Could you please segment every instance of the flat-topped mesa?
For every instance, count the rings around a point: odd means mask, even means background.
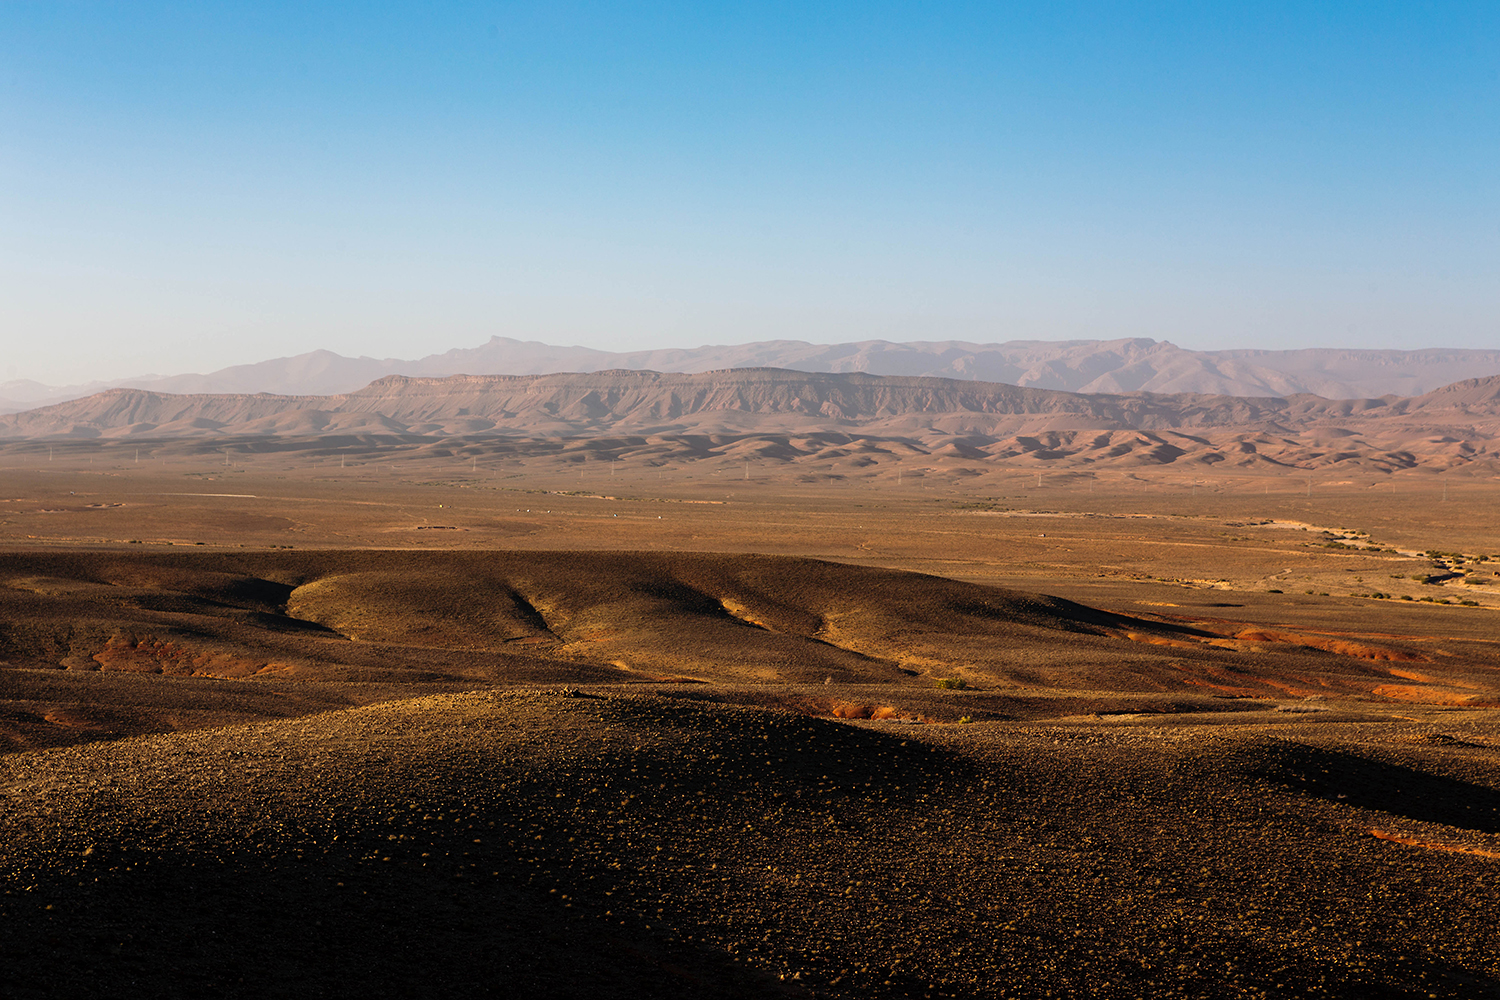
[[[1263,421],[1286,409],[1282,400],[1206,396],[1090,395],[946,378],[882,376],[859,373],[806,373],[760,367],[683,374],[628,370],[538,375],[385,376],[354,392],[329,396],[293,396],[222,394],[174,395],[122,388],[0,419],[0,435],[11,437],[117,436],[144,432],[189,435],[210,429],[223,434],[278,433],[278,426],[255,424],[292,413],[380,415],[399,428],[463,419],[491,421],[495,433],[548,435],[595,432],[614,428],[672,430],[661,423],[714,414],[729,414],[742,431],[746,414],[796,418],[814,429],[855,426],[904,417],[935,418],[945,414],[1070,417],[1070,426],[1102,428],[1200,426]],[[791,430],[783,418],[771,429]]]
[[[613,435],[789,435],[830,432],[917,442],[928,451],[955,445],[1003,458],[1020,438],[1056,437],[1037,458],[1067,451],[1092,465],[1122,458],[1109,434],[1136,433],[1160,438],[1159,461],[1175,461],[1186,448],[1212,446],[1215,462],[1246,455],[1267,457],[1297,437],[1299,450],[1285,452],[1284,459],[1301,469],[1322,461],[1329,440],[1340,439],[1336,455],[1367,454],[1372,462],[1396,452],[1424,451],[1414,443],[1441,438],[1466,444],[1442,461],[1492,458],[1488,442],[1500,436],[1500,376],[1469,380],[1418,397],[1334,400],[1306,394],[1287,398],[1133,392],[1088,394],[959,379],[846,373],[805,373],[774,367],[683,373],[631,370],[520,375],[385,376],[354,392],[322,396],[223,394],[176,395],[136,389],[114,389],[65,403],[0,417],[0,439],[163,438],[372,435],[554,437]]]

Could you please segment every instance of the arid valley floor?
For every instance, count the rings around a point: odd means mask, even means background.
[[[250,455],[208,442],[0,443],[0,966],[5,996],[1176,997],[1500,997],[1500,480],[1481,473],[1084,470],[968,459],[787,461],[682,450],[634,462],[588,446],[505,447],[458,441],[427,450],[307,440]]]

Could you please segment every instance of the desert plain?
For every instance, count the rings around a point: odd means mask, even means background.
[[[1137,463],[1093,466],[856,440],[781,448],[688,436],[642,449],[605,436],[533,439],[448,435],[440,440],[287,434],[275,439],[12,440],[0,443],[0,959],[8,996],[1193,997],[1500,997],[1500,482],[1491,466]]]

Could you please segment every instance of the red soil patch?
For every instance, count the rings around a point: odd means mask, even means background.
[[[833,699],[797,698],[784,701],[785,706],[810,716],[846,719],[863,719],[880,720],[897,719],[919,721],[926,721],[916,713],[891,706]]]
[[[1204,645],[1238,650],[1240,643],[1281,644],[1295,645],[1362,659],[1378,661],[1408,661],[1429,662],[1426,656],[1329,637],[1251,628],[1234,633],[1231,638],[1206,638],[1195,642],[1149,635],[1137,632],[1124,632],[1123,637],[1129,640],[1157,646],[1186,649],[1196,649]]]
[[[1133,641],[1153,645],[1187,649],[1197,649],[1200,644],[1185,641],[1146,635],[1138,632],[1124,632],[1124,638]]]
[[[270,668],[284,669],[285,665],[269,663],[224,653],[190,648],[176,641],[151,637],[115,636],[108,641],[103,649],[93,655],[101,670],[161,674],[172,676],[210,676],[230,678],[249,676]]]
[[[1372,829],[1368,832],[1377,839],[1419,848],[1466,854],[1488,858],[1500,858],[1500,852],[1486,850],[1462,845],[1446,844],[1390,833],[1376,829]]]
[[[879,706],[862,703],[834,701],[829,707],[829,714],[836,718],[851,719],[890,719],[903,717],[903,713],[898,709],[892,706]]]
[[[1412,653],[1327,637],[1287,632],[1277,632],[1258,629],[1247,629],[1234,634],[1233,638],[1241,641],[1267,643],[1288,643],[1362,659],[1384,661],[1429,662],[1427,657]]]
[[[1471,707],[1495,707],[1498,703],[1491,701],[1485,701],[1481,695],[1459,693],[1437,689],[1400,685],[1379,685],[1372,689],[1371,694],[1381,697],[1429,704]]]
[[[821,718],[888,720],[899,720],[917,722],[930,722],[935,721],[914,711],[888,705],[880,705],[865,702],[782,694],[773,694],[768,692],[759,696],[742,694],[738,700],[742,703],[753,703],[772,708],[788,710],[803,715]]]
[[[1261,681],[1268,686],[1281,691],[1290,696],[1302,697],[1327,696],[1330,687],[1325,684],[1318,684],[1299,678],[1291,678],[1304,686],[1298,686],[1286,680],[1262,676]]]

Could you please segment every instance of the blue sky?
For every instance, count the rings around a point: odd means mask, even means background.
[[[132,3],[5,0],[0,22],[0,377],[62,381],[209,369],[317,349],[410,358],[503,336],[622,349],[763,340],[977,340],[1155,337],[1190,347],[1500,347],[1500,4],[1488,3],[505,3]]]

